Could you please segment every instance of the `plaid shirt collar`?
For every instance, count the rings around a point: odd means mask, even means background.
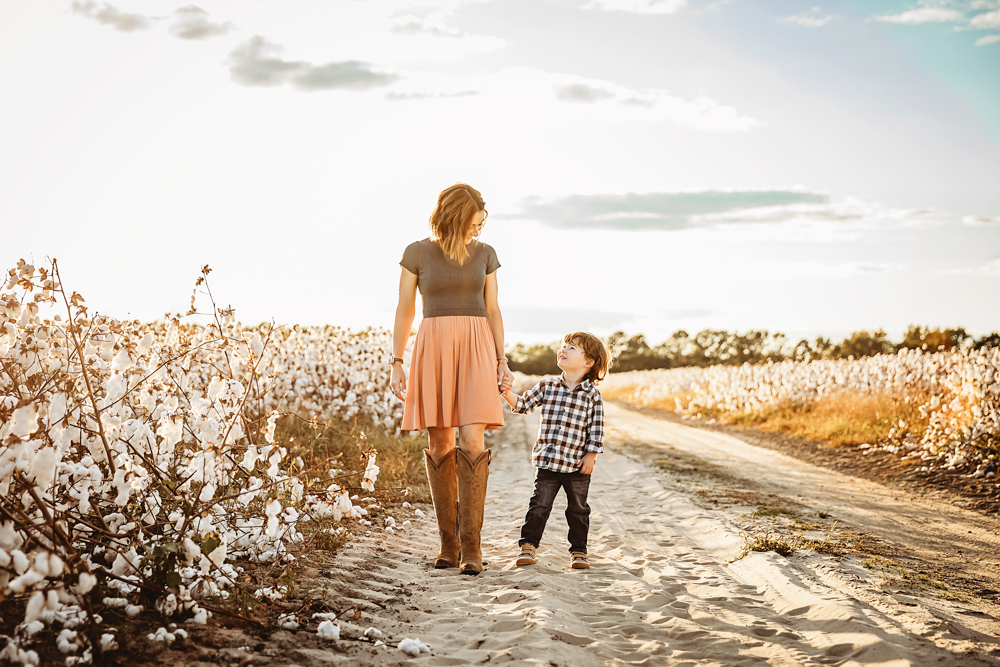
[[[584,378],[572,391],[582,390],[589,393],[594,387],[593,383],[591,382],[589,378]],[[565,373],[564,371],[559,378],[564,388],[569,390],[569,386],[566,380]]]

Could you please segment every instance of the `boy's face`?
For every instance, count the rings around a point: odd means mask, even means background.
[[[564,342],[557,355],[557,364],[559,368],[570,373],[583,373],[594,365],[594,361],[587,358],[579,344],[572,342]]]

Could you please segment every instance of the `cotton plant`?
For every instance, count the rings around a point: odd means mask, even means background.
[[[611,374],[602,387],[629,391],[627,401],[642,406],[673,400],[675,412],[685,415],[761,413],[781,404],[807,405],[844,389],[866,395],[886,393],[907,394],[923,417],[920,424],[898,423],[890,432],[887,441],[862,445],[866,451],[884,450],[905,458],[918,459],[929,469],[960,471],[972,477],[994,478],[998,471],[997,453],[1000,448],[1000,347],[976,350],[931,352],[915,349],[857,359],[771,362],[755,365],[639,371]]]
[[[305,522],[315,519],[352,519],[364,514],[336,482],[320,489],[302,459],[276,438],[277,420],[284,414],[352,419],[391,431],[398,428],[402,403],[389,392],[386,355],[392,335],[381,329],[357,333],[331,327],[245,327],[231,310],[212,307],[208,324],[193,325],[174,315],[155,322],[122,321],[90,313],[83,297],[63,289],[56,263],[38,267],[21,260],[0,285],[0,597],[24,602],[25,615],[12,636],[0,640],[0,660],[37,665],[39,655],[30,648],[41,628],[52,628],[68,664],[86,664],[117,647],[113,631],[105,631],[99,609],[117,610],[130,618],[149,610],[168,620],[206,623],[214,600],[228,598],[240,587],[238,560],[271,564],[291,558],[289,551],[303,542]],[[368,458],[361,486],[371,492],[379,473],[373,451]],[[206,266],[195,288],[208,293]],[[249,591],[258,598],[279,592]]]

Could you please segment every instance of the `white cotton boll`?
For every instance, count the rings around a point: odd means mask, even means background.
[[[125,612],[128,617],[133,618],[141,613],[145,610],[144,606],[138,605],[127,605],[125,608]]]
[[[251,334],[244,332],[243,335],[244,339],[253,355],[259,359],[261,356],[264,347],[262,339],[259,332],[254,332]]]
[[[76,642],[78,634],[75,630],[63,629],[57,637],[57,645],[60,651],[65,654],[74,653],[79,649],[79,645]]]
[[[260,455],[257,447],[253,444],[249,445],[240,465],[246,470],[249,471],[253,470]]]
[[[42,621],[36,620],[29,623],[24,626],[24,632],[27,637],[31,637],[39,632],[45,628],[45,625]]]
[[[276,538],[279,527],[279,521],[276,516],[272,516],[267,520],[266,531],[267,536],[271,538]]]
[[[279,415],[277,411],[273,411],[268,415],[267,422],[267,428],[265,434],[265,438],[266,442],[273,444],[275,440],[274,439],[276,427],[276,421]]]
[[[151,348],[154,341],[154,337],[152,333],[146,333],[139,341],[136,347],[136,352],[140,355],[146,354]]]
[[[34,404],[31,404],[18,408],[12,413],[8,434],[24,439],[34,432],[38,430],[37,416],[37,411]]]
[[[163,445],[168,449],[173,447],[180,442],[183,436],[183,421],[179,418],[161,418],[156,430],[156,435],[160,437],[163,441]]]
[[[423,653],[431,654],[431,649],[429,645],[425,644],[418,639],[405,638],[399,642],[398,648],[402,651],[413,656],[418,656]]]
[[[49,577],[57,577],[62,575],[63,567],[63,563],[61,558],[55,554],[49,554]]]
[[[411,505],[409,502],[405,501],[404,501],[401,506],[402,508],[406,509],[411,507]]]
[[[63,393],[59,393],[52,396],[49,403],[48,414],[48,422],[51,424],[57,424],[63,420],[67,412],[67,395]]]
[[[112,565],[112,572],[114,575],[121,576],[132,573],[132,569],[130,566],[129,562],[122,553],[118,553]]]
[[[54,480],[55,472],[59,457],[55,450],[49,447],[42,447],[37,452],[32,459],[29,477],[43,490],[47,490]]]
[[[118,648],[118,645],[115,639],[114,635],[107,633],[101,635],[100,642],[102,651],[107,652],[112,651]]]
[[[176,612],[178,604],[176,595],[172,593],[164,597],[162,597],[156,601],[155,608],[165,617],[170,617]]]
[[[294,613],[285,615],[279,616],[277,623],[280,628],[290,630],[298,629],[299,625],[295,619]]]
[[[415,513],[418,517],[419,517],[423,519],[426,518],[426,514],[421,510],[416,508]]]
[[[76,587],[76,591],[81,595],[84,595],[94,588],[97,583],[97,577],[88,572],[82,572],[79,577],[79,581]]]
[[[13,592],[19,594],[24,592],[32,587],[39,582],[44,580],[44,576],[32,569],[30,569],[8,583],[7,587]]]
[[[55,590],[49,590],[46,595],[45,611],[52,612],[58,610],[60,606],[59,593]]]
[[[222,568],[225,562],[227,556],[228,546],[224,537],[220,542],[219,546],[207,555],[208,560],[218,568]]]
[[[265,505],[265,514],[269,517],[273,517],[279,515],[282,511],[282,507],[280,502],[276,499],[273,499]]]
[[[34,569],[44,577],[50,576],[49,567],[49,560],[47,552],[40,552],[36,554],[34,561]]]
[[[112,371],[119,372],[127,370],[132,362],[126,349],[122,349],[113,359],[110,367]]]
[[[172,631],[176,638],[181,639],[187,639],[188,635],[187,631],[181,628],[177,628]]]
[[[201,554],[201,548],[189,537],[185,537],[182,544],[185,550],[186,559],[190,563],[197,559]]]
[[[373,627],[369,627],[364,633],[364,636],[369,638],[376,639],[381,639],[383,635],[381,631]]]
[[[320,639],[332,641],[336,641],[340,639],[340,627],[329,620],[324,620],[319,625],[317,629],[317,634]]]
[[[199,495],[199,500],[202,502],[208,502],[213,498],[215,493],[215,489],[214,485],[210,484],[206,484],[202,489]]]
[[[223,397],[226,386],[225,381],[220,377],[217,376],[212,378],[206,393],[208,399],[213,402],[219,398]]]
[[[191,623],[203,625],[207,624],[208,614],[207,610],[201,607],[196,606],[193,611],[193,615],[191,619],[189,619]]]
[[[41,614],[45,605],[45,595],[40,591],[36,591],[30,598],[27,606],[24,621],[24,623],[30,623],[36,620]]]

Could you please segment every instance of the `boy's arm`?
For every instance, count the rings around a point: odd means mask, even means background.
[[[516,407],[519,396],[508,389],[502,391],[501,395],[511,408],[512,410]]]
[[[542,381],[538,383],[530,390],[522,396],[518,396],[509,391],[503,393],[504,398],[511,407],[513,413],[520,414],[527,414],[534,411],[541,403],[544,397],[545,389]]]
[[[603,453],[604,427],[604,411],[602,399],[598,391],[590,411],[590,416],[588,430],[588,439],[586,450],[589,453]]]

